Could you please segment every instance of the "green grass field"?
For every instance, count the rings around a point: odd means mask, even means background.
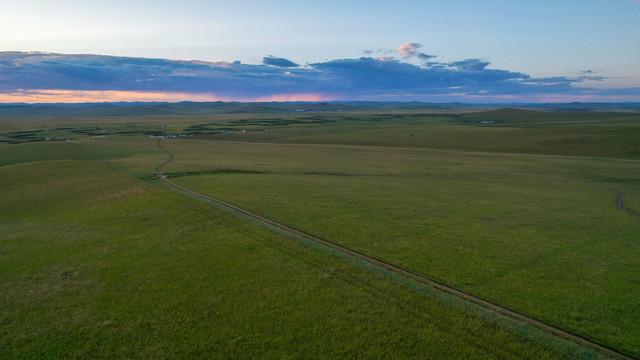
[[[616,208],[614,190],[624,193],[630,209],[640,209],[640,142],[640,116],[631,114],[550,112],[500,110],[481,113],[427,115],[418,113],[182,116],[1,120],[7,140],[18,131],[69,128],[59,135],[72,140],[0,144],[0,175],[3,204],[3,271],[4,331],[2,343],[13,355],[86,357],[104,348],[108,357],[174,357],[178,356],[237,357],[286,357],[318,353],[322,357],[414,357],[539,358],[554,355],[541,348],[367,272],[141,181],[101,160],[110,159],[139,174],[150,176],[168,157],[145,132],[196,135],[160,141],[176,157],[164,170],[175,182],[241,206],[262,215],[411,270],[635,356],[640,356],[640,249],[637,242],[640,220]],[[88,128],[106,129],[105,139],[93,139],[84,132]]]
[[[317,358],[361,357],[366,358],[555,358],[556,354],[361,269],[193,201],[179,197],[125,173],[104,161],[47,161],[1,167],[0,187],[2,228],[1,243],[0,293],[2,332],[0,340],[1,358]]]
[[[640,280],[640,249],[637,245],[639,220],[615,208],[615,194],[586,184],[586,180],[617,176],[632,175],[640,178],[637,162],[542,156],[487,154],[345,146],[306,146],[223,143],[218,144],[167,142],[165,146],[176,154],[175,168],[182,168],[182,159],[189,163],[188,148],[212,154],[210,163],[227,170],[221,173],[174,177],[177,183],[225,200],[299,229],[393,263],[593,339],[632,351],[638,351],[640,290],[636,285]],[[235,159],[235,164],[217,160],[217,156]],[[261,154],[252,168],[251,154]],[[206,168],[202,164],[185,167]]]

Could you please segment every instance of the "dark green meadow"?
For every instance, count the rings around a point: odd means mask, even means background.
[[[163,170],[173,181],[283,223],[400,266],[635,356],[640,356],[640,219],[617,209],[615,191],[625,194],[628,209],[640,211],[640,114],[503,109],[484,112],[456,111],[401,111],[338,113],[226,114],[0,118],[0,166],[1,232],[0,273],[3,330],[0,345],[5,358],[97,357],[332,358],[545,358],[559,355],[360,268],[148,183],[102,160],[107,158],[143,176],[153,176],[157,166],[169,158],[149,135],[177,136],[158,140],[176,157]],[[28,130],[40,137],[58,131],[52,140],[15,141],[14,133]]]

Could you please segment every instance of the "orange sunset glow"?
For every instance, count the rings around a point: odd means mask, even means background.
[[[222,101],[226,99],[208,94],[197,94],[157,92],[123,91],[108,90],[100,91],[78,91],[50,89],[48,90],[29,90],[4,94],[0,94],[0,102],[11,103],[74,103],[97,102],[133,102],[166,101],[170,102],[179,101]]]
[[[202,93],[158,92],[128,91],[105,90],[101,91],[89,90],[69,90],[49,89],[47,90],[25,90],[9,93],[0,93],[0,103],[80,103],[103,102],[171,102],[190,101],[199,102],[222,101],[322,101],[330,99],[318,94],[280,94],[253,99],[243,98],[234,98]]]

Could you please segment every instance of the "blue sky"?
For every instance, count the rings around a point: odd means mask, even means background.
[[[640,2],[635,0],[491,1],[332,1],[312,2],[277,0],[268,1],[205,1],[201,0],[165,1],[47,1],[23,0],[0,5],[0,101],[29,100],[36,93],[40,102],[66,94],[66,100],[81,98],[82,93],[102,97],[146,94],[159,100],[212,99],[238,100],[291,99],[345,99],[499,102],[505,101],[640,101]],[[233,72],[220,76],[222,69],[212,65],[206,70],[185,72],[184,62],[167,63],[161,81],[151,71],[142,78],[134,78],[140,71],[130,73],[132,63],[138,69],[144,68],[145,60],[131,58],[240,62]],[[59,66],[52,66],[53,57],[36,61],[34,57],[16,59],[16,52],[34,51],[64,54],[56,57]],[[113,55],[120,58],[92,58],[94,62],[105,61],[100,72],[73,54]],[[420,45],[409,56],[398,49],[406,43]],[[426,61],[417,54],[433,55]],[[282,66],[287,61],[300,66]],[[41,82],[33,81],[37,72]],[[145,81],[147,86],[133,86]]]

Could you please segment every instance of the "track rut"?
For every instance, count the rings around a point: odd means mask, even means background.
[[[173,161],[174,156],[162,146],[158,139],[158,147],[170,156],[169,160],[161,164],[156,170],[157,178],[174,187],[186,192],[222,205],[254,219],[331,248],[374,265],[391,271],[462,299],[476,304],[485,308],[547,331],[561,337],[590,348],[613,358],[633,360],[633,358],[614,349],[528,316],[493,303],[419,274],[410,271],[387,262],[302,231],[267,218],[235,205],[193,190],[177,184],[168,179],[163,173],[163,167]],[[624,198],[621,193],[621,205],[624,206]],[[640,215],[630,212],[635,215]]]

